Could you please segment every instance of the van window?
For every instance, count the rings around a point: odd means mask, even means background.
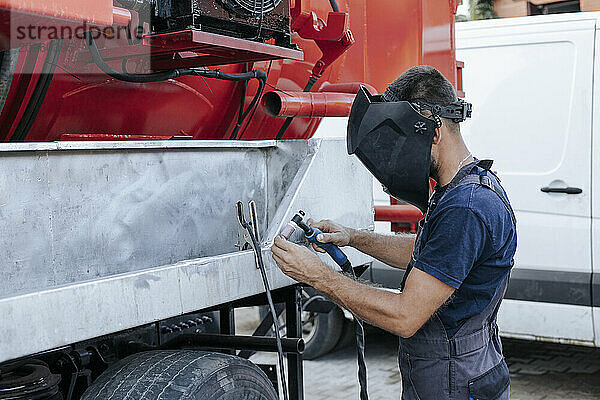
[[[575,67],[576,49],[572,42],[550,42],[546,43],[523,44],[457,49],[457,59],[465,62],[463,73],[466,99],[473,104],[473,117],[461,125],[464,137],[474,155],[480,158],[491,158],[496,161],[494,166],[503,173],[540,174],[550,172],[560,166],[566,147],[574,93],[572,89]]]

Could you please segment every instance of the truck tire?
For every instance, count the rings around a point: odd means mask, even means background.
[[[311,332],[308,336],[303,357],[308,360],[312,360],[320,357],[332,351],[335,346],[338,342],[341,336],[344,324],[344,319],[343,312],[336,306],[328,313],[317,313],[314,317],[314,325]]]
[[[342,334],[345,319],[342,311],[336,306],[328,313],[315,313],[306,311],[302,312],[302,323],[303,337],[305,341],[305,349],[302,356],[304,360],[314,360],[332,351],[338,342]],[[268,307],[262,306],[260,309],[260,318],[264,318],[269,311]],[[280,326],[285,325],[285,310],[279,318]],[[281,333],[283,336],[286,333],[284,328]]]
[[[86,390],[81,400],[123,400],[127,399],[146,400],[217,400],[277,400],[278,396],[272,384],[264,373],[250,361],[234,356],[211,352],[184,350],[152,351],[134,354],[121,360],[110,367]]]

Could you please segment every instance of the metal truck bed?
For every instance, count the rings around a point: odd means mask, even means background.
[[[307,141],[255,141],[69,142],[8,144],[0,146],[0,160],[3,172],[0,178],[0,259],[2,274],[0,282],[0,362],[213,306],[265,292],[251,250],[240,251],[235,248],[238,230],[235,209],[235,202],[256,200],[264,256],[272,288],[280,288],[295,283],[277,269],[268,248],[274,237],[300,207],[315,218],[331,218],[356,228],[373,228],[372,178],[356,159],[346,155],[344,141],[314,139]],[[371,260],[357,252],[348,252],[355,266]]]

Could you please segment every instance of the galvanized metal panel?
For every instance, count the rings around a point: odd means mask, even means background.
[[[237,231],[234,205],[236,201],[254,199],[261,210],[266,209],[266,154],[258,149],[221,149],[217,151],[199,148],[194,150],[114,151],[23,153],[0,153],[0,163],[6,165],[1,169],[11,172],[0,178],[0,201],[4,223],[0,227],[0,268],[8,273],[9,279],[0,280],[1,297],[178,262],[187,259],[233,252],[237,237]],[[265,212],[260,218],[261,226],[265,225]]]
[[[0,231],[0,267],[5,274],[1,286],[0,362],[223,303],[263,292],[264,288],[251,251],[233,251],[237,233],[234,201],[254,199],[257,203],[264,244],[263,253],[272,287],[277,288],[294,283],[277,269],[268,249],[273,238],[298,208],[303,208],[316,218],[327,217],[355,227],[370,228],[373,222],[370,175],[357,161],[345,154],[343,141],[312,141],[282,142],[276,146],[224,148],[217,149],[197,143],[192,149],[134,148],[115,150],[73,148],[66,151],[0,152],[0,162],[8,173],[0,177],[0,211],[5,221]],[[350,250],[349,257],[356,265],[371,262],[369,257]]]

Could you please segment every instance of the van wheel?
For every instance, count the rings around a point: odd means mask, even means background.
[[[335,347],[339,340],[344,326],[344,316],[342,311],[336,306],[328,313],[319,313],[307,311],[303,311],[301,315],[302,327],[302,334],[305,344],[305,349],[302,355],[303,359],[308,360],[312,360],[322,356],[330,352]],[[285,323],[286,317],[285,309],[279,317],[280,333],[282,336],[286,335]],[[270,312],[268,307],[261,306],[259,314],[260,314],[261,320]]]
[[[344,324],[344,319],[343,312],[336,306],[328,313],[315,313],[309,312],[309,322],[312,317],[312,324],[303,322],[303,335],[307,336],[303,357],[308,360],[312,360],[331,352],[339,340],[341,335]]]
[[[135,354],[117,362],[101,375],[85,392],[81,400],[107,399],[118,400],[130,399],[143,400],[178,400],[182,399],[223,400],[277,400],[278,398],[273,386],[263,371],[249,361],[235,356],[211,352],[186,350],[176,351],[152,351]]]

